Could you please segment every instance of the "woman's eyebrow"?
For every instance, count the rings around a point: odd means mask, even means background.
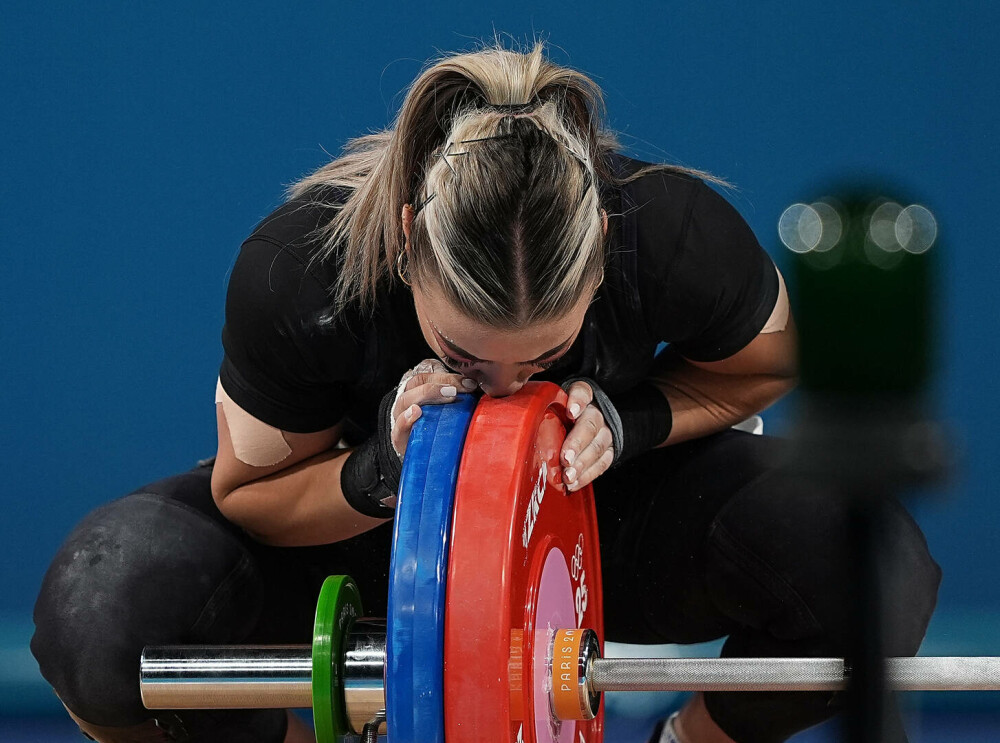
[[[485,360],[480,359],[451,342],[446,339],[439,333],[435,329],[435,334],[439,343],[449,351],[457,355],[462,356],[471,361],[482,362]]]
[[[445,338],[434,328],[439,343],[451,352],[474,362],[491,363],[475,356]],[[561,343],[532,360],[523,362],[516,362],[520,364],[532,364],[544,360],[558,352],[566,347],[572,339],[572,336]]]
[[[569,345],[572,340],[572,336],[555,347],[547,351],[543,354],[530,361],[524,362],[518,362],[524,364],[530,364],[543,361],[563,350]]]

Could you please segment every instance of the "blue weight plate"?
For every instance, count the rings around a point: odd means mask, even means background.
[[[386,694],[387,724],[390,743],[444,743],[443,674],[445,605],[445,581],[448,565],[448,552],[455,488],[465,435],[477,402],[473,396],[461,395],[456,402],[443,405],[426,405],[412,430],[404,459],[395,517],[388,597]]]

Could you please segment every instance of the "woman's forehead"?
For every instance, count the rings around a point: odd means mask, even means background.
[[[467,316],[437,292],[422,292],[415,286],[413,293],[417,311],[444,350],[473,359],[505,363],[520,363],[542,359],[562,351],[574,340],[582,324],[589,302],[585,297],[567,314],[554,320],[536,323],[514,330],[495,328]]]

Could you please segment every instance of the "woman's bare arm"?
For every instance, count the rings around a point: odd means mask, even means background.
[[[669,401],[673,419],[670,435],[662,445],[668,445],[722,431],[762,410],[780,398],[795,386],[797,371],[797,337],[793,320],[790,316],[784,330],[760,334],[747,346],[729,358],[713,362],[698,362],[686,359],[667,349],[657,372],[651,380],[662,391]]]
[[[316,433],[302,434],[281,432],[290,451],[278,464],[263,466],[250,465],[237,458],[223,404],[216,405],[219,445],[212,480],[213,497],[223,515],[262,542],[278,546],[300,546],[322,544],[344,540],[386,522],[360,514],[347,503],[341,491],[340,471],[349,449],[336,449],[341,427],[337,426]]]

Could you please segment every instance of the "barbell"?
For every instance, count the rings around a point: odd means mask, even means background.
[[[364,618],[359,590],[348,576],[328,577],[319,594],[312,645],[256,646],[147,646],[142,655],[140,687],[144,705],[151,709],[312,707],[318,743],[331,743],[343,735],[363,733],[370,739],[384,727],[394,743],[513,741],[548,743],[597,743],[603,739],[603,691],[812,691],[844,689],[851,670],[837,658],[602,659],[603,613],[596,515],[590,486],[568,495],[562,485],[559,455],[569,424],[565,393],[553,383],[530,382],[518,394],[502,399],[461,397],[454,404],[426,407],[409,440],[394,523],[387,619]],[[887,658],[886,685],[897,690],[1000,690],[1000,658]]]

